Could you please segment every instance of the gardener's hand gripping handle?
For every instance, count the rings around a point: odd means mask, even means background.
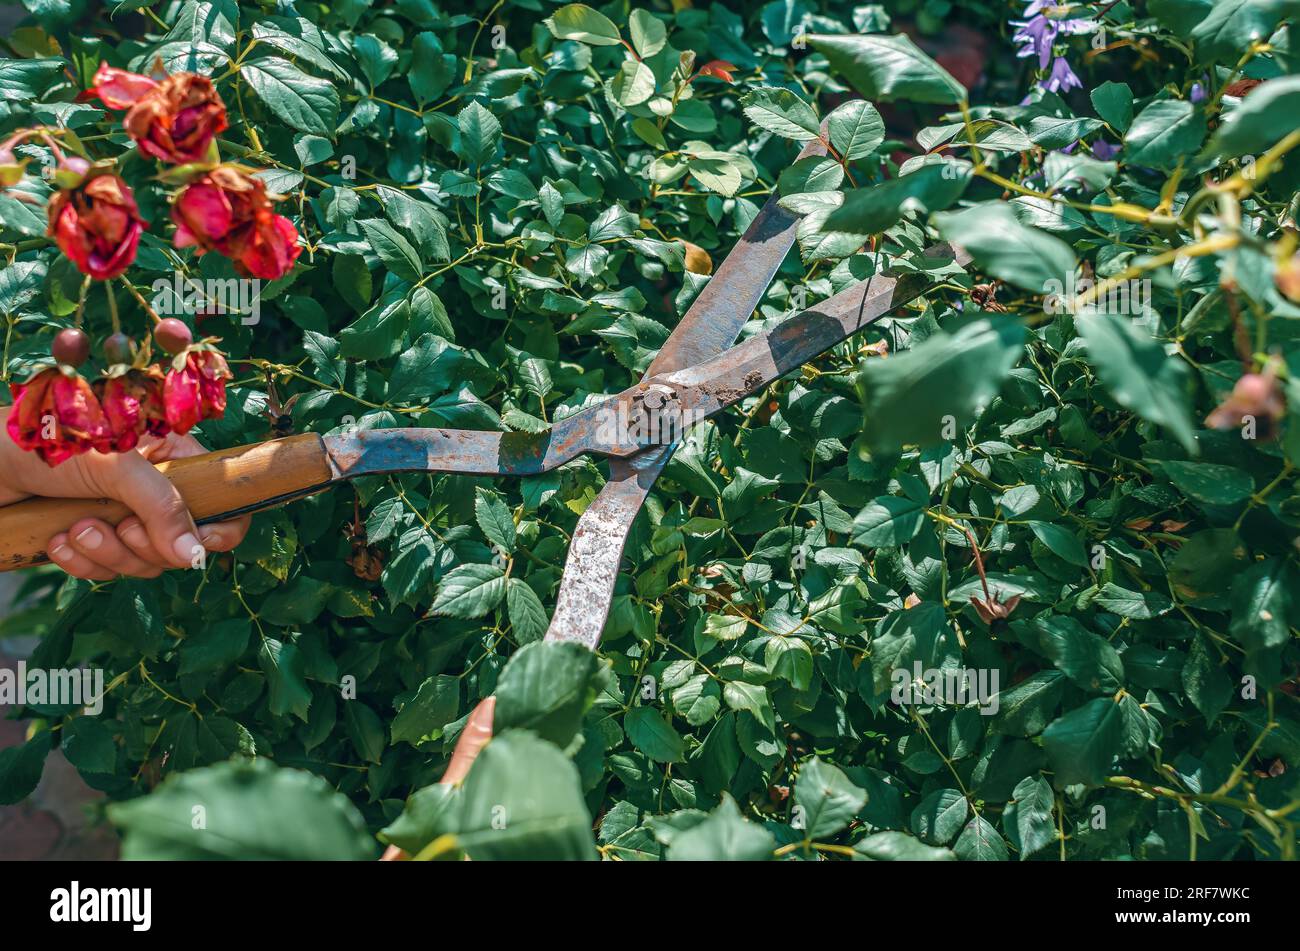
[[[175,485],[197,523],[216,521],[233,514],[264,508],[329,484],[332,472],[319,434],[307,433],[161,463],[156,467]],[[80,519],[92,517],[115,525],[131,513],[123,503],[114,500],[34,497],[0,508],[0,572],[47,562],[45,546],[52,537],[67,530]]]

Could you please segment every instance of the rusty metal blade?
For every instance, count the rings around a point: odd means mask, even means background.
[[[824,352],[837,343],[922,293],[932,283],[921,273],[897,278],[880,275],[854,286],[777,326],[703,362],[642,380],[667,386],[677,392],[683,415],[695,421],[711,416]],[[580,520],[572,540],[556,608],[546,638],[581,642],[593,649],[600,639],[617,575],[617,567],[633,518],[676,446],[672,444],[647,451],[629,461],[611,459],[611,479]],[[964,251],[942,244],[928,250],[926,256],[950,258],[961,264],[969,260]]]
[[[649,449],[630,460],[610,459],[610,478],[580,518],[572,539],[546,640],[580,642],[594,651],[605,625],[628,532],[650,490],[672,455],[674,444]],[[779,207],[775,193],[767,202],[676,327],[647,370],[645,379],[692,365],[721,353],[732,344],[756,307],[795,241],[798,219]],[[825,154],[825,144],[815,139],[800,152],[799,158]]]
[[[359,476],[412,471],[433,471],[483,475],[523,476],[544,473],[587,452],[609,455],[632,455],[638,448],[622,439],[616,398],[591,406],[555,423],[549,430],[541,433],[511,433],[435,428],[377,429],[322,437],[335,481]]]

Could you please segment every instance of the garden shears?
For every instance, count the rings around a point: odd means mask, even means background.
[[[794,243],[799,218],[782,208],[773,194],[672,331],[638,384],[574,412],[540,433],[475,431],[440,428],[379,429],[326,434],[304,433],[167,462],[157,466],[177,488],[199,525],[273,507],[326,490],[356,477],[408,472],[437,472],[484,476],[530,476],[546,472],[589,452],[609,460],[609,479],[580,517],[572,538],[546,638],[596,647],[607,619],[626,539],[640,509],[688,427],[752,395],[923,292],[935,282],[924,273],[877,274],[739,344],[734,343]],[[83,517],[94,517],[115,524],[131,513],[121,502],[105,499],[60,499],[35,497],[0,508],[0,571],[46,562],[45,542]],[[970,259],[954,245],[939,244],[925,251],[925,257],[962,265]],[[799,156],[825,155],[825,144],[813,139]]]

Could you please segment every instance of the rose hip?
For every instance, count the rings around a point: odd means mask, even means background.
[[[88,360],[90,353],[90,342],[88,336],[79,329],[69,328],[59,332],[54,339],[51,350],[54,357],[61,364],[73,367],[79,367]]]
[[[124,333],[119,331],[110,335],[103,341],[101,349],[104,356],[110,364],[126,364],[132,362],[131,339]]]
[[[192,343],[192,334],[188,326],[181,320],[174,318],[165,318],[156,325],[153,332],[155,340],[164,351],[173,354],[178,354]]]

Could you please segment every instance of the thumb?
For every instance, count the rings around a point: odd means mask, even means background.
[[[192,567],[196,556],[202,556],[204,549],[197,536],[197,530],[186,504],[170,481],[138,452],[127,452],[116,456],[105,486],[109,495],[125,503],[140,519],[155,550],[177,567]]]
[[[469,716],[465,726],[455,748],[450,762],[440,782],[445,784],[462,782],[478,754],[491,738],[495,704],[495,696],[490,696],[479,703]]]

